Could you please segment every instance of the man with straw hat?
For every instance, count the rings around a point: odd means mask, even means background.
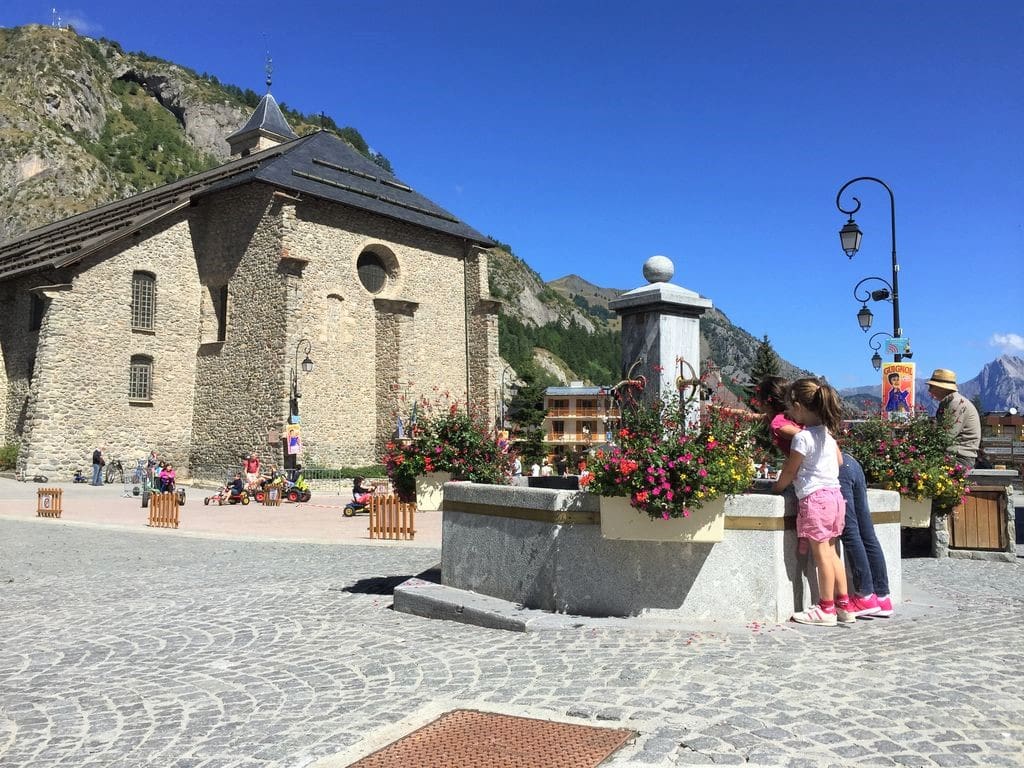
[[[939,402],[936,418],[940,420],[946,419],[952,439],[952,443],[948,451],[962,464],[974,469],[978,456],[981,437],[981,426],[979,414],[973,403],[958,392],[956,376],[955,371],[939,368],[934,371],[931,378],[926,382],[930,396]]]

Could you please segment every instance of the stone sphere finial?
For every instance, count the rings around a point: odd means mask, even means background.
[[[643,274],[646,280],[650,283],[670,281],[674,274],[674,265],[670,258],[660,255],[655,255],[646,260],[643,266]]]

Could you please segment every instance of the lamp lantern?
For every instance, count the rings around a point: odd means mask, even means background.
[[[865,333],[871,328],[873,320],[873,314],[865,303],[858,312],[857,317],[858,324]]]
[[[880,370],[882,362],[882,358],[877,351],[871,356],[871,363],[873,367],[876,371]]]
[[[860,247],[862,237],[862,233],[852,216],[839,232],[841,241],[842,248],[848,257],[851,258],[857,253]]]
[[[313,371],[314,367],[314,363],[307,354],[301,364],[301,368],[305,373],[309,373]]]

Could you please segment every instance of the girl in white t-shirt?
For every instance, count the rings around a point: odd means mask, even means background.
[[[792,483],[798,499],[797,536],[807,538],[817,570],[820,602],[806,611],[795,613],[791,619],[800,623],[829,626],[856,621],[851,611],[845,569],[836,549],[836,540],[842,533],[845,520],[845,504],[839,484],[839,466],[844,461],[833,434],[841,428],[841,404],[837,393],[827,384],[810,377],[794,381],[788,390],[786,414],[794,421],[805,427],[793,437],[790,451],[773,490],[779,493]]]

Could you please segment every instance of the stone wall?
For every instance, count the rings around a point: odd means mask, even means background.
[[[77,467],[88,468],[94,448],[105,447],[107,456],[121,458],[127,466],[154,448],[176,464],[187,463],[190,442],[198,310],[197,275],[191,253],[189,229],[183,213],[134,239],[90,257],[65,278],[48,272],[43,278],[68,280],[44,291],[48,303],[37,343],[35,366],[22,432],[22,449],[19,464],[30,472],[60,477]],[[131,329],[132,275],[137,269],[156,275],[155,328],[151,332]],[[130,359],[137,354],[153,358],[152,401],[128,402]]]

